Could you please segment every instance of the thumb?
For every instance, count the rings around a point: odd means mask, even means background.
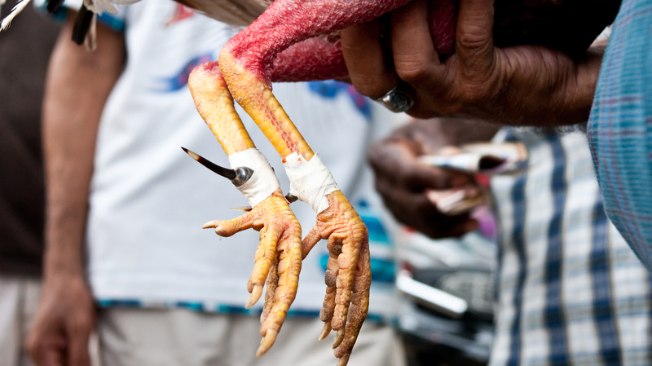
[[[493,67],[494,51],[493,35],[494,13],[494,0],[461,0],[459,5],[458,22],[456,30],[456,53],[461,67],[460,70],[464,76],[471,79],[484,74]]]

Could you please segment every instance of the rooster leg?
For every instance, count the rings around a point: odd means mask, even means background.
[[[250,228],[260,231],[260,243],[256,252],[254,269],[248,284],[248,290],[251,295],[245,307],[250,308],[260,299],[266,278],[268,287],[264,308],[264,321],[261,327],[262,342],[257,354],[262,354],[273,344],[285,318],[288,310],[296,295],[299,274],[301,269],[301,228],[280,188],[272,169],[262,155],[258,153],[251,155],[259,160],[248,164],[245,158],[235,168],[243,165],[253,169],[253,176],[239,188],[247,197],[253,208],[247,214],[232,220],[217,220],[206,223],[203,228],[214,228],[217,235],[228,236]],[[197,109],[220,143],[234,166],[235,157],[249,157],[253,151],[257,151],[234,108],[233,102],[216,61],[198,66],[192,73],[189,79],[189,86]]]
[[[302,63],[292,62],[294,68],[286,67],[290,75],[281,75],[278,70],[287,64],[275,62],[276,55],[282,51],[303,55],[309,55],[300,48],[303,42],[320,42],[328,37],[314,38],[363,21],[372,19],[408,1],[406,0],[384,1],[369,0],[347,1],[312,1],[276,0],[258,20],[234,37],[222,50],[219,57],[222,73],[234,98],[254,120],[282,157],[292,185],[292,193],[304,201],[309,202],[318,214],[317,223],[303,242],[304,254],[321,239],[328,239],[330,258],[326,277],[327,289],[322,318],[327,323],[319,338],[325,337],[331,327],[337,332],[334,348],[341,365],[345,365],[367,312],[370,279],[367,229],[358,214],[337,187],[331,175],[308,145],[271,92],[271,80],[288,80],[315,79],[315,75],[304,74],[293,78],[292,74],[309,70],[312,66],[318,71],[317,59],[304,58]],[[281,52],[279,59],[293,61]],[[334,52],[331,57],[341,59],[341,55]],[[339,65],[334,61],[328,65]]]

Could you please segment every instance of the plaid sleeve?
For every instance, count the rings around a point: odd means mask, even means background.
[[[125,6],[116,6],[118,9],[118,13],[114,14],[103,12],[97,16],[97,21],[103,25],[117,32],[124,32],[125,26]],[[52,16],[56,19],[62,21],[66,19],[67,15],[70,10],[77,11],[81,6],[84,0],[66,0],[63,5]],[[46,0],[35,0],[35,7],[39,10],[46,12],[45,8],[47,4]]]
[[[588,128],[588,138],[602,194],[606,213],[648,269],[652,271],[652,0],[624,0],[617,18],[603,62]]]

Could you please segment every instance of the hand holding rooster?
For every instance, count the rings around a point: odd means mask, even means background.
[[[604,48],[594,47],[577,57],[545,46],[524,45],[499,48],[494,46],[494,0],[468,0],[460,2],[455,37],[455,54],[442,60],[433,46],[427,15],[428,0],[416,0],[391,13],[391,35],[388,45],[382,43],[383,37],[376,21],[347,28],[341,33],[342,49],[352,82],[361,93],[374,98],[379,97],[398,84],[399,80],[406,82],[415,92],[415,105],[407,112],[414,117],[457,116],[472,117],[503,124],[522,125],[555,125],[585,122],[588,118]],[[382,56],[391,51],[391,56]]]

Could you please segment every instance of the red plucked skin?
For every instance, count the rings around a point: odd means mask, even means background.
[[[234,98],[216,106],[214,118],[227,118],[225,124],[243,126],[235,121],[234,100],[252,117],[283,159],[295,152],[310,162],[314,153],[289,118],[271,92],[271,81],[301,81],[342,78],[348,75],[340,47],[338,32],[347,27],[376,19],[406,4],[411,0],[276,0],[252,23],[232,38],[219,53],[219,71],[212,65],[216,78],[223,77],[222,92],[228,92]],[[357,338],[358,332],[367,313],[371,278],[367,230],[359,216],[338,189],[324,196],[329,199],[329,206],[317,216],[317,224],[302,242],[303,256],[320,240],[327,239],[330,258],[326,275],[327,289],[321,318],[325,323],[320,340],[332,330],[336,331],[334,350],[339,366],[345,366]],[[619,0],[496,0],[495,44],[504,47],[517,44],[539,44],[560,49],[572,54],[584,51],[617,13]],[[454,53],[457,0],[431,0],[428,14],[433,44],[441,58]],[[261,329],[264,338],[257,355],[264,353],[273,343],[285,315],[281,310],[266,320]],[[213,131],[221,142],[221,136],[229,133],[224,128]],[[265,327],[269,320],[276,325],[274,329]],[[273,216],[274,212],[267,210],[261,217]],[[212,0],[217,1],[264,1],[260,0]],[[276,295],[269,297],[269,301],[276,301]]]
[[[271,5],[259,18],[240,33],[226,46],[232,54],[250,70],[265,77],[268,83],[272,81],[304,81],[344,78],[348,76],[339,45],[338,31],[348,26],[369,21],[405,4],[411,0],[277,0],[268,1]],[[572,55],[582,54],[605,27],[613,22],[620,6],[621,0],[495,0],[495,11],[494,42],[499,48],[522,44],[536,44],[558,49]],[[429,14],[433,44],[442,58],[454,52],[457,0],[431,0]],[[207,13],[219,19],[219,15],[210,12],[218,1],[243,8],[250,0],[177,0]]]

